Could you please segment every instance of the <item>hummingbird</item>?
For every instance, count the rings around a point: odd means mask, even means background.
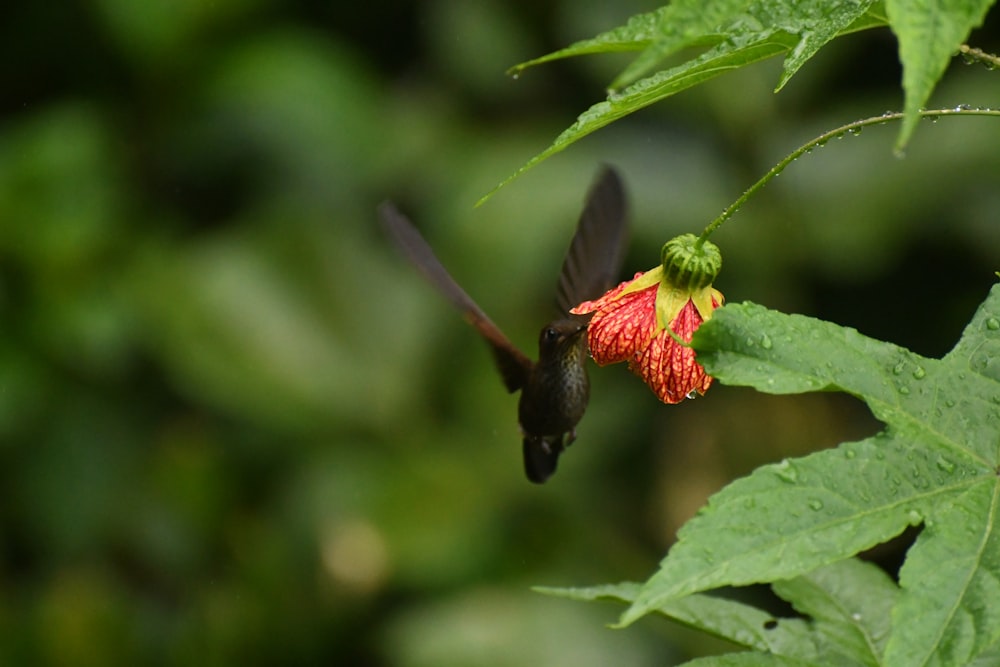
[[[612,287],[618,278],[626,244],[627,228],[625,195],[621,179],[613,168],[604,166],[590,189],[560,273],[556,293],[557,316],[541,328],[538,339],[538,361],[533,361],[516,347],[450,275],[414,226],[390,201],[383,202],[378,208],[378,215],[391,240],[437,290],[457,307],[489,345],[504,384],[509,392],[522,391],[517,405],[525,474],[532,483],[542,484],[555,472],[560,455],[576,438],[575,428],[585,412],[589,399],[589,380],[586,369],[588,352],[586,330],[591,315],[572,315],[569,310],[584,301],[596,299]]]

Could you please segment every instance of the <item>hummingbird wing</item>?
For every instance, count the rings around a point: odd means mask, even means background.
[[[578,223],[576,231],[564,260],[557,287],[556,303],[564,315],[569,316],[569,310],[584,301],[596,299],[616,284],[625,252],[627,236],[627,211],[623,183],[614,168],[604,165],[588,193],[585,206]]]
[[[378,215],[391,240],[435,288],[461,311],[465,319],[474,326],[490,346],[507,391],[513,392],[525,386],[534,363],[511,343],[502,332],[451,276],[437,258],[429,246],[409,219],[390,202],[384,202],[378,206]]]

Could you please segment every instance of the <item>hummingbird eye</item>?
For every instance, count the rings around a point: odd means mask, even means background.
[[[558,340],[561,336],[559,331],[553,327],[546,327],[543,333],[543,339],[547,342],[554,342]]]

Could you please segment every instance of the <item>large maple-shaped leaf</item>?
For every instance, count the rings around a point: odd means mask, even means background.
[[[509,69],[515,76],[530,67],[561,58],[606,52],[641,51],[634,61],[610,84],[608,98],[591,106],[546,149],[534,157],[479,201],[485,201],[497,190],[547,158],[597,130],[633,112],[727,72],[775,56],[784,56],[783,70],[775,88],[776,92],[829,41],[846,34],[876,27],[890,26],[899,41],[899,58],[903,67],[904,117],[896,148],[903,149],[914,130],[921,111],[954,55],[975,27],[979,26],[995,0],[854,0],[847,2],[812,0],[676,0],[659,9],[632,17],[626,24]],[[665,68],[663,62],[687,48],[695,54],[685,61]]]
[[[594,53],[642,50],[641,54],[613,83],[607,99],[590,107],[545,150],[532,159],[482,199],[487,199],[495,191],[543,160],[615,120],[698,84],[735,69],[778,55],[785,55],[783,73],[777,85],[779,90],[797,70],[824,45],[839,35],[886,25],[882,4],[873,0],[834,3],[824,0],[802,0],[794,3],[783,0],[678,0],[656,11],[635,16],[624,25],[551,54],[518,65],[509,70],[516,75],[528,67],[560,58]],[[707,49],[681,64],[645,76],[666,58],[689,46]]]
[[[1000,494],[1000,292],[997,285],[979,309],[954,349],[941,360],[924,358],[898,346],[868,338],[854,330],[806,317],[775,312],[753,304],[726,305],[697,331],[693,343],[708,372],[725,384],[750,386],[767,393],[784,394],[811,391],[844,391],[864,401],[887,428],[871,438],[763,467],[719,491],[699,514],[679,531],[677,542],[621,619],[625,624],[680,597],[718,587],[789,579],[850,556],[894,536],[910,525],[924,525],[901,572],[901,590],[892,615],[892,630],[885,649],[885,665],[965,665],[991,651],[1000,638],[1000,540],[997,536]]]

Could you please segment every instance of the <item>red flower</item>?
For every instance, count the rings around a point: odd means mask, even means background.
[[[630,370],[641,378],[663,402],[670,404],[678,403],[694,392],[704,395],[713,380],[695,359],[695,350],[677,341],[690,342],[694,332],[724,301],[723,295],[706,282],[704,272],[698,274],[699,268],[689,269],[690,261],[677,270],[677,253],[667,253],[672,242],[665,245],[664,264],[644,273],[637,273],[631,281],[626,281],[596,300],[582,303],[571,311],[576,314],[594,313],[588,327],[588,342],[591,354],[599,366],[628,360]],[[721,259],[716,259],[716,265],[708,277],[709,282],[717,274]],[[708,251],[718,251],[710,243]],[[696,246],[695,251],[704,252],[702,248]]]

